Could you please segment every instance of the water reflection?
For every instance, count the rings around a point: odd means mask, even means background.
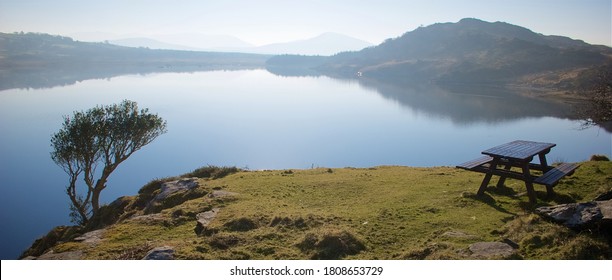
[[[255,66],[208,66],[204,65],[190,66],[162,66],[156,67],[132,65],[97,65],[94,67],[90,66],[78,67],[36,68],[32,69],[0,69],[0,91],[12,89],[41,89],[73,85],[86,80],[107,79],[127,75],[145,75],[155,73],[189,73],[207,71],[215,71],[224,70],[226,71],[259,69]]]
[[[387,81],[383,82],[362,77],[356,78],[350,82],[357,82],[364,88],[375,91],[385,98],[396,102],[407,108],[435,117],[451,119],[455,124],[467,124],[477,122],[495,123],[530,117],[539,117],[572,118],[572,105],[565,103],[528,97],[521,95],[510,89],[499,86],[483,85],[476,86],[460,85],[447,85],[439,86],[427,82],[419,83],[404,83],[400,81]],[[205,71],[226,70],[240,70],[257,69],[253,67],[190,67],[158,68],[132,66],[128,67],[87,67],[83,69],[40,69],[28,71],[4,71],[0,78],[0,91],[10,89],[37,89],[71,85],[85,80],[96,79],[106,79],[131,74],[137,74],[144,75],[154,73],[189,73]],[[315,71],[302,68],[268,68],[267,71],[281,77],[315,77],[322,76]]]
[[[449,86],[445,89],[437,85],[422,83],[418,84],[383,83],[373,80],[359,79],[360,84],[366,88],[374,90],[387,99],[393,100],[406,107],[436,117],[449,118],[456,124],[468,124],[476,122],[497,123],[532,117],[545,117],[570,118],[572,109],[568,104],[523,96],[504,87],[482,85],[478,86],[455,85]]]
[[[49,158],[49,138],[61,125],[62,115],[101,104],[112,104],[127,98],[138,102],[168,120],[169,132],[133,156],[118,169],[109,183],[112,187],[103,194],[104,203],[109,203],[119,196],[135,194],[141,186],[152,179],[185,173],[203,165],[230,165],[261,169],[308,168],[312,166],[331,167],[393,165],[426,166],[453,165],[475,156],[484,148],[517,139],[530,139],[559,144],[551,154],[551,160],[582,161],[594,153],[610,154],[610,134],[594,130],[580,131],[572,128],[572,122],[559,119],[565,112],[562,106],[519,96],[497,96],[498,89],[463,89],[452,86],[453,91],[427,84],[404,85],[357,79],[338,80],[327,77],[281,77],[261,69],[245,71],[218,71],[125,76],[107,80],[93,80],[77,83],[81,79],[108,79],[125,72],[121,71],[62,72],[16,73],[8,77],[16,77],[17,88],[56,87],[52,89],[30,90],[7,90],[0,93],[0,167],[0,219],[5,226],[0,229],[0,258],[14,258],[37,237],[47,232],[52,226],[68,223],[66,195],[62,191],[66,176]],[[131,74],[152,73],[144,71]]]

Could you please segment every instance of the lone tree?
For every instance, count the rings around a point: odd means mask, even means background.
[[[62,128],[52,136],[51,141],[52,148],[51,157],[69,176],[68,184],[66,190],[71,202],[70,206],[72,222],[83,225],[100,209],[99,200],[101,192],[106,188],[107,179],[118,166],[135,152],[151,142],[166,131],[166,122],[156,114],[149,113],[147,108],[139,110],[136,102],[125,100],[119,104],[115,104],[108,106],[97,106],[84,112],[74,112],[72,117],[65,116]],[[77,183],[81,174],[85,185],[79,187]],[[102,171],[98,170],[98,166],[102,166]]]

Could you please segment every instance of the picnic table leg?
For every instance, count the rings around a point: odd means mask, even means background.
[[[529,168],[529,164],[528,162],[524,164],[522,168],[523,170],[524,179],[529,199],[529,202],[533,205],[537,204],[537,199],[536,194],[534,190],[532,180],[530,174]]]
[[[535,205],[537,203],[537,199],[536,194],[534,190],[532,182],[528,181],[525,181],[527,191],[529,198],[529,202],[533,205]]]
[[[547,198],[550,199],[554,197],[555,195],[553,188],[555,186],[551,185],[546,185],[547,194]]]
[[[540,164],[541,164],[543,168],[543,172],[546,172],[550,170],[551,168],[550,166],[549,168],[546,158],[546,153],[548,153],[548,151],[541,153],[537,156],[539,156]],[[553,188],[555,186],[550,185],[546,185],[547,194],[547,198],[549,199],[554,197],[555,194]]]
[[[502,176],[501,176],[496,186],[497,188],[501,188],[503,187],[505,183],[506,177]],[[504,169],[507,171],[511,169],[512,166],[509,164],[507,164]]]
[[[491,173],[486,173],[486,174],[477,193],[477,195],[483,195],[491,179],[493,174]]]
[[[497,168],[497,163],[498,165],[499,160],[498,158],[494,158],[490,164],[489,170],[486,174],[477,193],[477,195],[483,195],[493,175],[493,171]]]
[[[550,167],[548,165],[546,158],[546,153],[550,152],[549,151],[549,150],[542,153],[538,154],[540,162],[540,164],[543,168],[544,169],[543,172],[547,172]]]

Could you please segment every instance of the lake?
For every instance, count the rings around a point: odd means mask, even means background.
[[[112,174],[101,200],[106,204],[120,196],[136,194],[140,187],[153,179],[182,174],[205,165],[235,166],[252,170],[267,169],[303,169],[317,167],[368,167],[382,165],[434,166],[451,166],[476,157],[486,148],[517,139],[557,143],[548,157],[550,161],[576,162],[586,160],[593,154],[612,156],[612,136],[605,129],[595,127],[579,131],[580,123],[567,118],[571,108],[562,102],[549,102],[508,93],[502,94],[507,89],[453,87],[449,90],[432,85],[404,86],[390,85],[364,80],[337,80],[327,77],[295,77],[275,75],[263,69],[253,70],[139,74],[78,81],[61,86],[33,89],[7,89],[0,91],[0,187],[3,194],[0,198],[1,215],[0,252],[2,259],[14,259],[37,238],[45,234],[54,226],[68,223],[68,199],[64,192],[67,179],[65,173],[50,160],[50,138],[61,126],[62,116],[99,105],[116,103],[130,98],[168,121],[168,132],[132,156]]]

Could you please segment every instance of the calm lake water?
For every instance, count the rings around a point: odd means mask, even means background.
[[[168,121],[168,132],[132,156],[113,173],[101,200],[107,204],[122,195],[134,195],[141,186],[153,179],[181,174],[206,165],[225,165],[253,169],[279,169],[323,167],[367,167],[380,165],[451,166],[476,157],[486,148],[517,139],[557,143],[548,157],[550,161],[584,161],[594,154],[612,155],[612,135],[599,127],[579,131],[579,123],[564,118],[569,109],[566,105],[513,96],[499,97],[496,92],[503,89],[458,89],[452,92],[430,85],[415,87],[400,87],[364,81],[343,81],[325,77],[285,77],[273,75],[265,70],[245,70],[137,75],[129,75],[105,79],[81,81],[71,85],[41,89],[11,89],[0,91],[0,201],[1,212],[0,253],[2,259],[14,259],[36,239],[56,225],[68,224],[68,200],[64,192],[66,174],[50,160],[50,136],[60,128],[63,116],[101,104],[117,103],[124,99],[132,99]]]

